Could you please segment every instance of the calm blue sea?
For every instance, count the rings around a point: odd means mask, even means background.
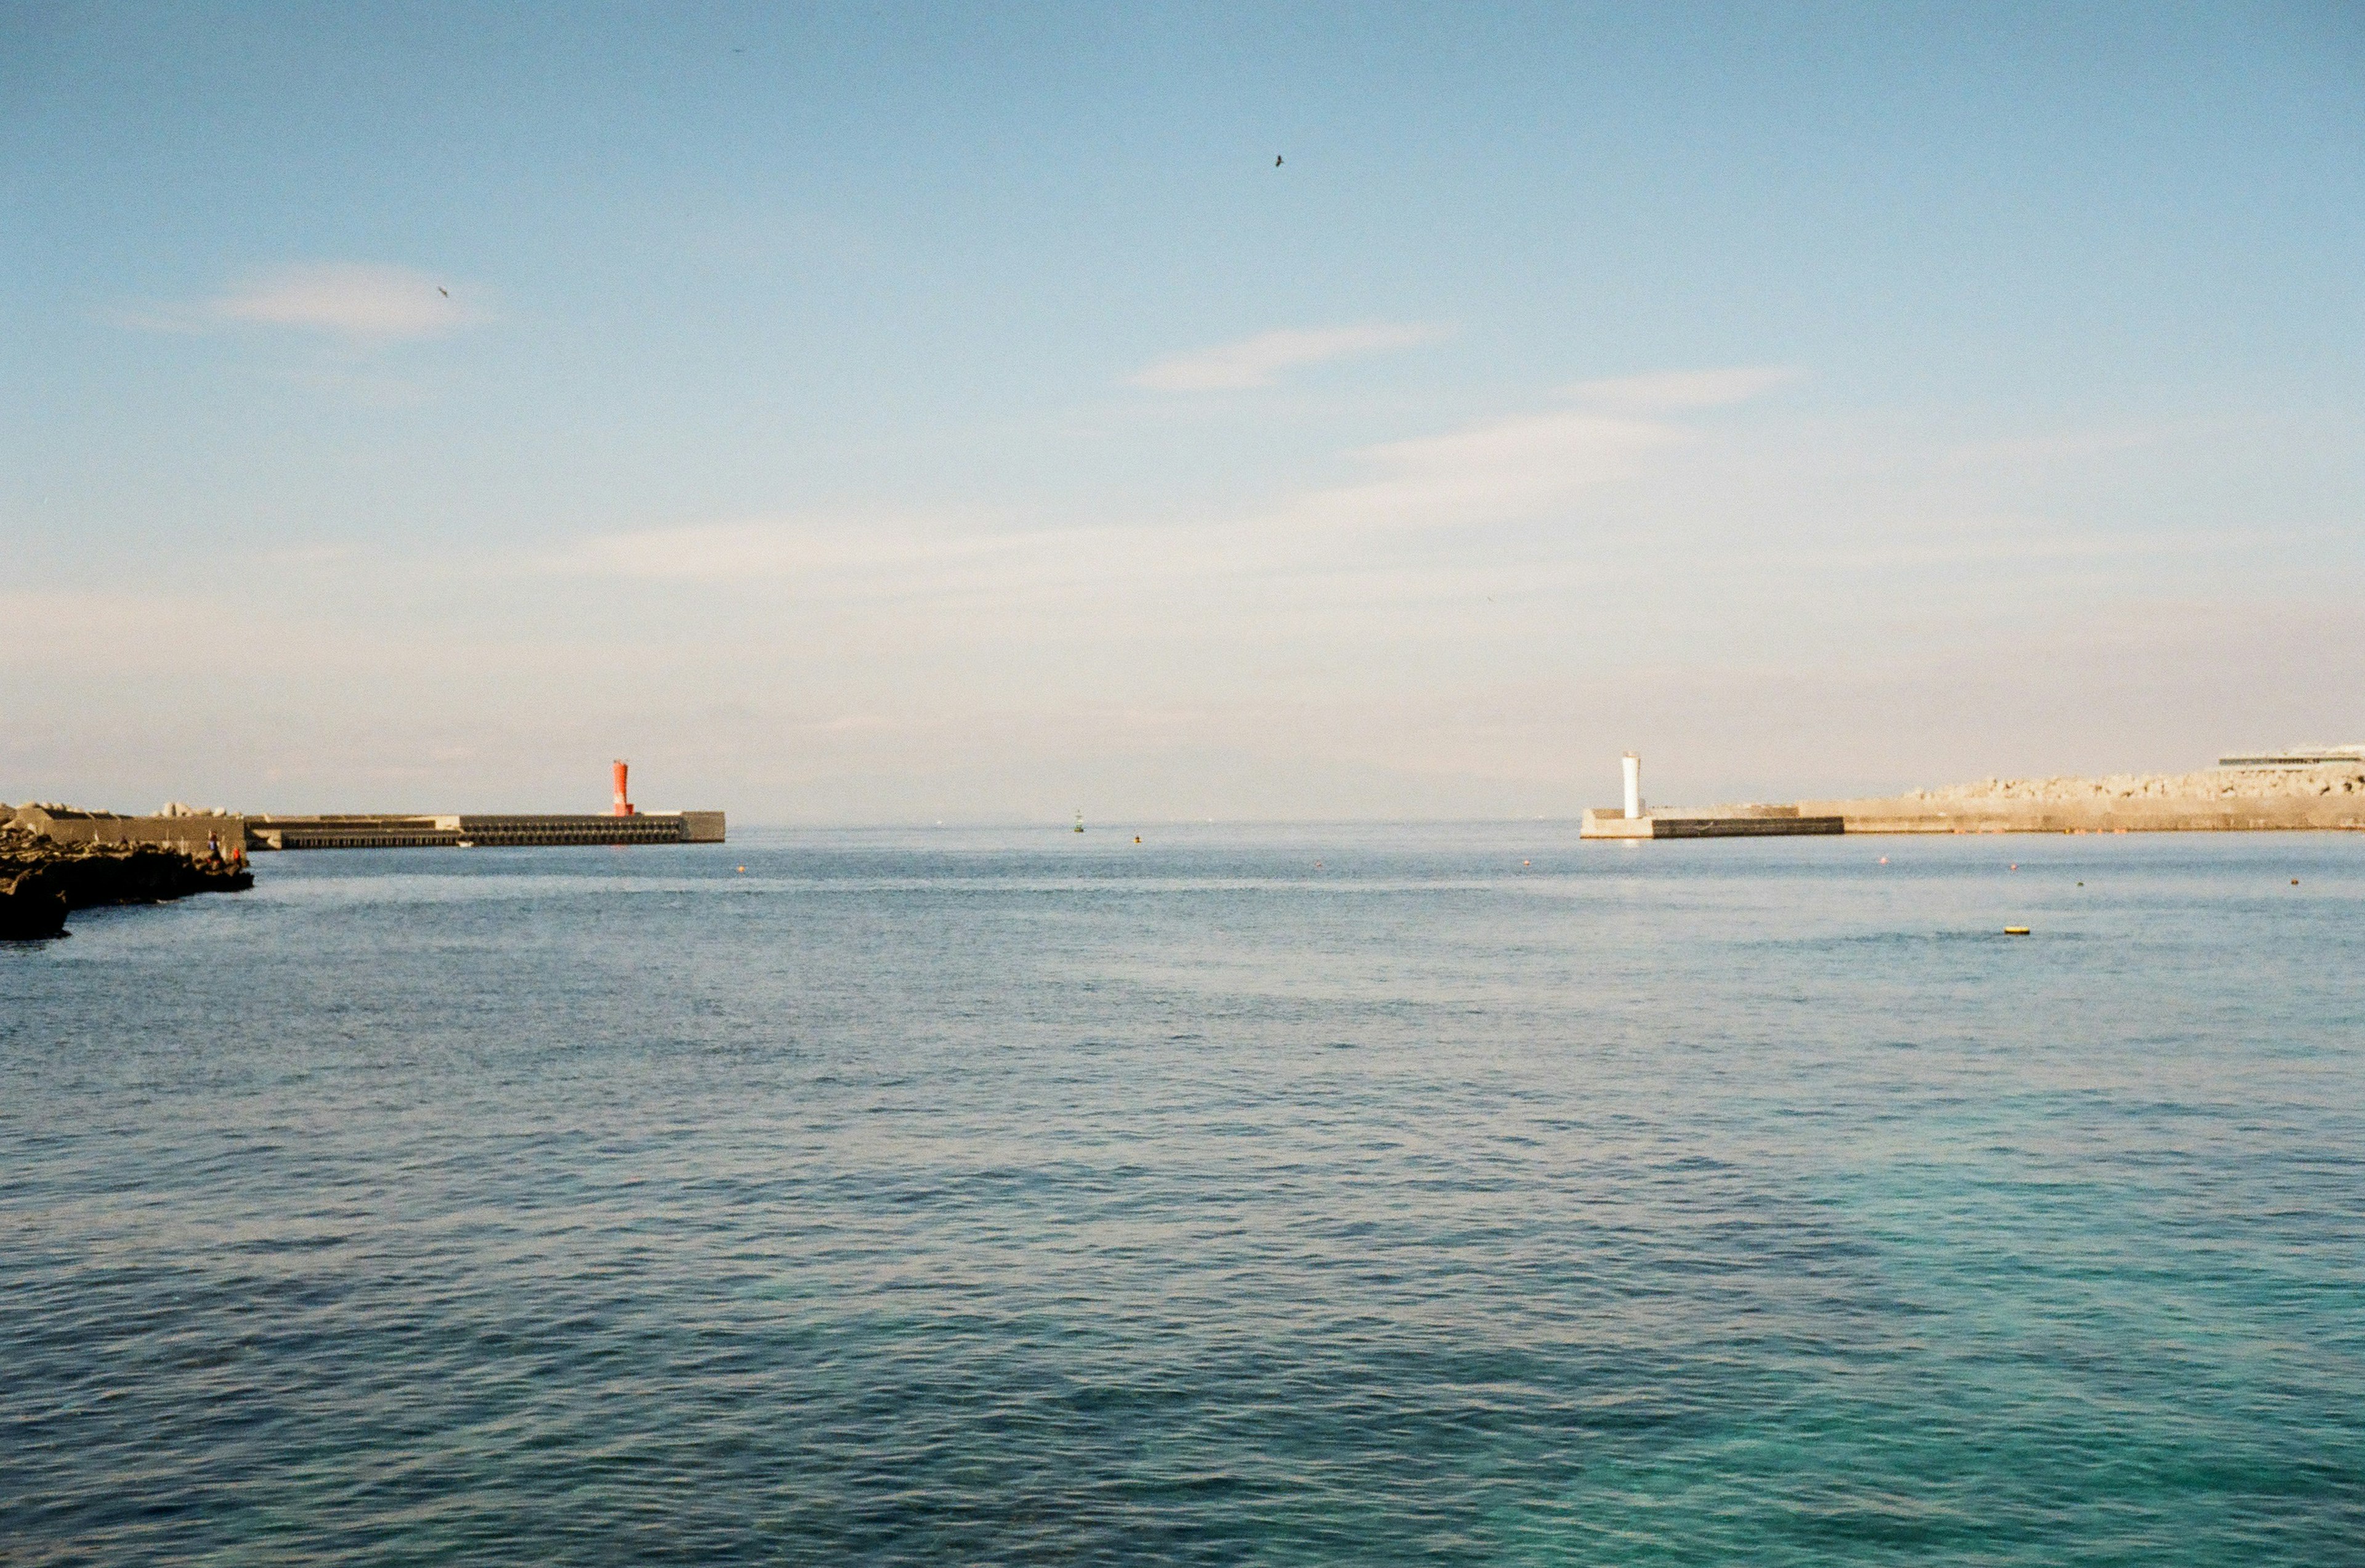
[[[47,1562],[2357,1563],[2365,1544],[2365,835],[2264,834],[1580,845],[1567,823],[1453,827],[741,834],[727,846],[263,856],[253,893],[77,916],[71,939],[0,953],[0,1561]]]

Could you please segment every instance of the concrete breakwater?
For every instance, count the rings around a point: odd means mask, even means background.
[[[1595,808],[1585,812],[1582,834],[1591,839],[1789,835],[1805,834],[2092,833],[2365,829],[2365,756],[2303,766],[2226,767],[2186,774],[1990,780],[1890,797],[1808,800],[1790,804],[1642,809],[1639,793],[1630,793],[1630,806]]]
[[[67,915],[74,910],[105,905],[163,902],[200,892],[242,890],[252,886],[252,877],[241,857],[212,858],[156,844],[64,844],[13,827],[0,827],[0,940],[40,939],[63,935]]]
[[[247,843],[256,850],[473,846],[546,846],[724,843],[725,821],[723,812],[635,812],[632,814],[497,814],[287,816],[258,816],[242,819]]]
[[[1842,817],[1847,833],[1922,833],[2246,831],[2365,829],[2365,760],[2296,767],[2224,767],[2179,775],[2121,775],[2098,778],[2002,778],[1886,798],[1800,801],[1800,812]]]
[[[18,807],[13,817],[14,826],[60,843],[160,845],[190,852],[269,851],[302,849],[591,846],[721,843],[726,838],[724,812],[699,811],[586,814],[539,813],[454,814],[367,813],[330,815],[245,814],[181,810],[149,815],[128,815],[52,804]],[[0,807],[0,824],[10,821]]]
[[[1842,817],[1829,814],[1809,814],[1797,806],[1742,805],[1676,809],[1655,808],[1643,814],[1628,817],[1621,807],[1587,809],[1581,825],[1581,836],[1591,838],[1686,838],[1831,835],[1846,831]]]
[[[151,815],[130,815],[44,801],[0,811],[0,827],[12,827],[59,844],[159,845],[215,858],[257,850],[715,844],[725,842],[725,816],[722,811],[644,812],[632,803],[628,791],[629,764],[620,759],[612,766],[613,804],[606,813],[356,813],[317,815],[243,814],[172,802]]]

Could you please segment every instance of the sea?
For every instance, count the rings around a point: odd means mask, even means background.
[[[252,892],[77,914],[67,940],[0,947],[0,1562],[46,1563],[2342,1564],[2365,1554],[2365,834],[1874,837],[1619,844],[1536,823],[737,831],[726,846],[294,853],[262,857]]]

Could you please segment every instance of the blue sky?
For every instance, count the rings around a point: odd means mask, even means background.
[[[2225,746],[2365,739],[2365,13],[2344,6],[1664,6],[0,7],[0,793],[143,808],[169,795],[258,809],[598,807],[609,756],[633,756],[645,799],[793,821],[1563,815],[1615,792],[1617,752],[1642,749],[1661,799],[1866,791],[2007,772],[2197,767]]]

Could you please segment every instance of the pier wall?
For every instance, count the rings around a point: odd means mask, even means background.
[[[1782,805],[1755,804],[1656,809],[1641,820],[1626,819],[1619,807],[1597,807],[1586,812],[1582,836],[1592,838],[1756,836],[1794,833],[1931,834],[2365,831],[2365,760],[2247,766],[2180,775],[2117,775],[2092,778],[1991,779],[1984,783],[1879,798],[1810,800]]]
[[[411,815],[259,816],[248,820],[251,847],[272,850],[370,848],[607,846],[725,842],[725,817],[723,812],[640,812],[629,816],[538,813]]]
[[[0,806],[0,826],[15,826],[58,844],[151,845],[202,855],[210,838],[225,854],[241,847],[252,850],[488,846],[539,846],[723,843],[727,835],[724,812],[641,812],[627,816],[544,813],[472,814],[359,813],[310,816],[211,814],[136,816],[59,807],[24,806],[12,812]]]
[[[2081,804],[2074,802],[1977,803],[1940,806],[1891,799],[1799,802],[1801,812],[1841,816],[1849,834],[2208,832],[2365,829],[2365,798],[2349,796],[2314,800],[2233,800],[2214,807],[2167,801]]]
[[[153,845],[187,853],[204,853],[209,835],[224,852],[247,844],[247,817],[229,814],[131,815],[27,805],[1,821],[57,843],[129,846]]]
[[[1746,805],[1651,812],[1642,817],[1628,817],[1621,807],[1592,808],[1584,812],[1579,836],[1588,838],[1660,839],[1833,835],[1847,830],[1838,815],[1808,815],[1796,806]]]

